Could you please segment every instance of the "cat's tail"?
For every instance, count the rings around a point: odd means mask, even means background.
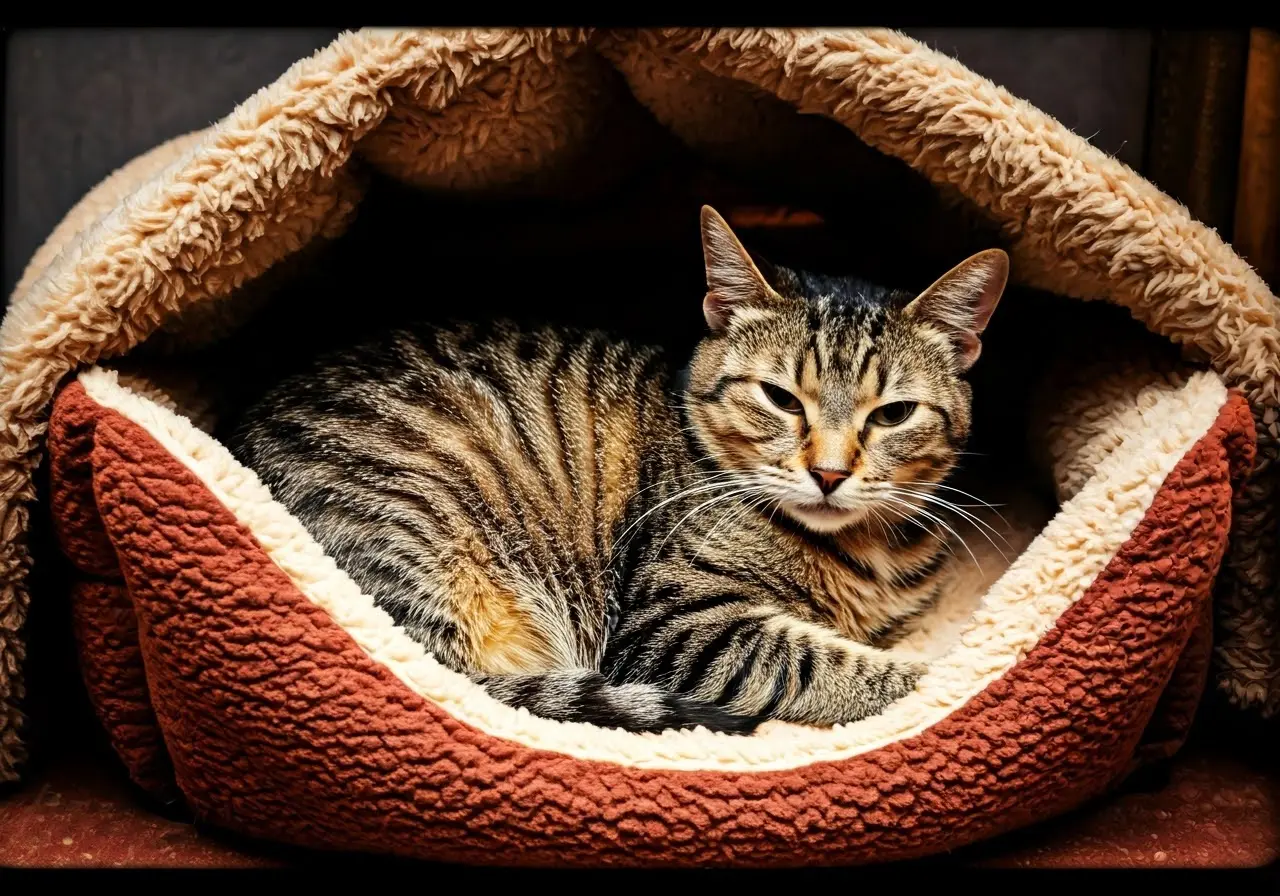
[[[652,732],[702,726],[714,731],[743,734],[751,734],[761,721],[757,718],[737,715],[714,704],[683,697],[646,684],[614,684],[598,672],[589,670],[565,670],[536,674],[493,675],[473,674],[472,679],[483,686],[496,699],[509,705],[526,708],[533,715],[559,721],[574,721],[635,732]]]

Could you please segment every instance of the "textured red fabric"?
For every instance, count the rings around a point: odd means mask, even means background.
[[[1168,758],[1176,753],[1188,736],[1207,681],[1212,655],[1212,600],[1207,596],[1203,602],[1199,619],[1166,687],[1136,750],[1131,764],[1134,769],[1139,765]]]
[[[136,617],[124,582],[79,581],[72,584],[72,621],[79,652],[81,674],[93,709],[108,733],[112,745],[135,783],[160,800],[167,801],[177,796],[172,770],[150,699],[138,641]]]
[[[1187,739],[1208,679],[1213,654],[1213,607],[1211,593],[1202,602],[1199,620],[1158,703],[1152,719],[1143,734],[1141,743],[1134,756],[1133,766],[1171,757]],[[1229,460],[1230,483],[1234,494],[1239,491],[1256,458],[1255,432],[1252,424],[1226,430],[1224,437],[1224,447]]]
[[[413,694],[296,589],[229,512],[177,461],[139,427],[112,411],[99,413],[92,455],[95,502],[128,581],[153,703],[183,792],[195,811],[209,821],[249,834],[293,843],[473,862],[543,865],[786,865],[895,859],[948,849],[1061,812],[1097,794],[1129,768],[1141,736],[1176,669],[1204,608],[1230,523],[1231,481],[1250,460],[1253,424],[1244,400],[1234,395],[1211,430],[1169,475],[1144,521],[1086,594],[1022,662],[959,710],[921,734],[858,757],[781,772],[656,772],[580,760],[488,736]]]
[[[82,676],[91,705],[133,781],[153,796],[165,802],[177,796],[172,770],[150,700],[137,633],[137,620],[116,556],[99,517],[93,493],[91,459],[94,425],[102,410],[77,383],[58,394],[49,428],[50,472],[51,477],[50,502],[55,531],[62,549],[73,566],[69,599]]]
[[[48,441],[50,456],[50,507],[56,534],[63,552],[77,570],[86,575],[121,581],[119,565],[99,515],[93,494],[91,456],[94,428],[103,408],[89,398],[80,384],[74,382],[58,393],[49,424]]]

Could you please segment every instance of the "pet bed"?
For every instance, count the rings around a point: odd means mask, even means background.
[[[163,146],[111,176],[75,208],[30,264],[0,331],[0,495],[4,501],[0,607],[0,773],[17,775],[28,529],[37,467],[48,448],[49,509],[72,575],[71,603],[85,681],[99,718],[136,782],[156,794],[179,794],[201,819],[247,834],[297,844],[460,861],[552,865],[788,865],[893,859],[945,850],[1059,813],[1104,791],[1143,761],[1177,749],[1208,674],[1213,633],[1210,596],[1217,575],[1219,678],[1238,699],[1265,703],[1270,694],[1270,466],[1275,420],[1275,300],[1246,264],[1167,197],[1036,110],[942,56],[890,31],[558,31],[359,32],[302,61],[211,129]],[[1054,508],[1011,512],[1008,559],[961,567],[936,616],[904,645],[932,660],[916,691],[873,718],[828,730],[770,722],[750,738],[687,730],[647,736],[539,719],[500,704],[435,661],[389,621],[214,437],[218,403],[203,393],[214,372],[248,361],[229,348],[242,332],[300,341],[310,309],[272,317],[279,288],[354,237],[353,213],[391,220],[370,184],[394,181],[437,204],[522,196],[605,203],[657,143],[633,138],[651,126],[718,166],[798,196],[815,175],[826,193],[877,189],[879,155],[898,159],[917,237],[950,214],[999,232],[1020,283],[1120,305],[1193,362],[1168,369],[1097,341],[1097,365],[1070,364],[1041,401],[1033,452],[1052,487]],[[363,248],[369,276],[387,244]],[[360,318],[375,304],[362,297],[344,310]],[[490,215],[483,229],[497,244],[503,221]],[[578,228],[589,251],[598,229]]]

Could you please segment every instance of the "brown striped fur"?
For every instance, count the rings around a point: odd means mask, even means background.
[[[594,333],[552,328],[523,330],[505,323],[410,327],[321,359],[309,373],[285,380],[247,415],[233,441],[236,451],[360,586],[442,662],[482,682],[497,698],[548,717],[646,731],[700,725],[746,732],[767,717],[829,726],[877,712],[912,688],[921,668],[878,648],[932,600],[949,548],[939,492],[968,434],[970,391],[962,376],[977,356],[978,338],[1003,288],[1008,260],[994,250],[969,259],[916,298],[846,278],[828,278],[755,264],[718,215],[707,208],[702,219],[709,287],[704,306],[710,329],[680,381],[659,352]]]

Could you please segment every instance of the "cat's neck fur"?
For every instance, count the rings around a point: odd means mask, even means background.
[[[720,530],[720,540],[729,545],[739,538],[758,538],[763,530],[780,546],[779,561],[795,566],[795,574],[807,583],[817,618],[849,637],[870,643],[887,644],[886,635],[899,634],[903,624],[918,615],[931,601],[937,585],[934,573],[950,556],[950,544],[933,523],[921,522],[864,520],[833,533],[817,533],[766,506],[749,508],[733,523]],[[691,465],[720,469],[713,458],[689,435],[686,424],[685,438]],[[930,572],[928,576],[904,576],[907,572],[921,569],[923,563]]]

